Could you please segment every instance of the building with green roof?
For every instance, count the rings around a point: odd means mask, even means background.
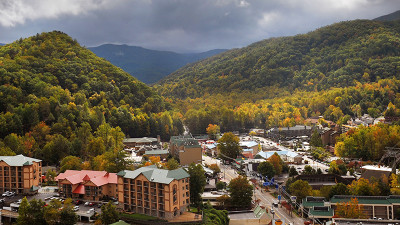
[[[159,169],[154,165],[143,167],[133,171],[127,170],[121,171],[117,174],[118,178],[118,193],[119,207],[125,211],[143,214],[166,219],[171,219],[178,216],[188,209],[190,204],[190,198],[189,181],[190,175],[182,168],[171,170]]]
[[[192,163],[201,163],[202,161],[202,150],[200,145],[198,141],[190,135],[187,135],[183,136],[172,136],[170,140],[170,153],[180,160],[179,161],[182,166],[186,166],[191,164]]]
[[[27,194],[36,193],[38,189],[42,182],[42,162],[41,160],[21,155],[14,156],[0,156],[0,192],[12,191],[18,194]]]
[[[396,212],[400,210],[400,195],[380,196],[363,196],[341,195],[335,195],[330,199],[330,204],[332,208],[336,209],[337,205],[346,202],[350,202],[353,198],[357,199],[359,205],[362,205],[363,211],[367,218],[375,218],[390,219],[394,219]]]

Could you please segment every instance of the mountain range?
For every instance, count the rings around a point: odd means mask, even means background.
[[[135,46],[122,45],[107,44],[96,47],[87,48],[100,57],[104,58],[143,82],[149,84],[155,83],[176,70],[185,65],[220,53],[226,51],[225,49],[217,49],[199,53],[177,53],[169,51],[164,51],[152,50]]]

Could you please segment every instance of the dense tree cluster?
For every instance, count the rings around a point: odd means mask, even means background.
[[[342,157],[362,158],[364,160],[379,160],[382,156],[386,147],[390,147],[397,146],[400,141],[400,126],[396,125],[378,124],[378,125],[366,127],[362,126],[358,127],[357,129],[353,129],[343,134],[339,137],[337,142],[335,146],[335,154]]]
[[[156,136],[160,133],[162,140],[168,140],[171,135],[177,135],[183,132],[183,127],[180,114],[169,110],[171,105],[144,84],[103,59],[99,58],[65,34],[55,31],[48,33],[44,33],[0,47],[0,150],[3,155],[22,154],[43,159],[45,163],[54,164],[59,164],[60,160],[68,155],[79,156],[85,161],[90,161],[93,168],[115,167],[109,170],[116,170],[118,165],[101,165],[101,158],[118,158],[124,137]]]
[[[400,22],[381,22],[366,20],[356,20],[338,23],[318,29],[309,33],[290,37],[272,38],[255,43],[243,48],[231,50],[216,56],[182,68],[160,82],[161,86],[161,92],[166,95],[184,99],[188,97],[195,98],[210,94],[225,94],[233,90],[240,92],[264,92],[264,97],[277,90],[270,87],[287,87],[286,90],[291,91],[297,88],[312,91],[326,89],[330,87],[347,86],[357,81],[369,82],[393,76],[399,77],[400,73],[397,68],[399,60]]]

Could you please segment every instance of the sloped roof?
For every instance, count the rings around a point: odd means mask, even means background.
[[[75,194],[85,194],[85,190],[84,185],[80,184],[73,192]]]
[[[35,162],[41,162],[42,160],[37,159],[28,157],[21,155],[17,155],[15,156],[0,156],[0,161],[4,161],[6,163],[10,166],[17,166],[32,165],[34,161]]]
[[[197,140],[191,136],[187,135],[185,136],[172,136],[170,140],[171,144],[179,146],[192,147],[200,147],[200,146]]]
[[[145,151],[145,155],[160,155],[167,154],[170,152],[166,149],[159,149],[155,150]]]
[[[99,171],[83,170],[79,171],[75,170],[68,170],[63,173],[61,173],[54,179],[57,181],[61,180],[66,179],[72,183],[70,184],[76,184],[84,182],[89,180],[98,186],[101,186],[108,183],[117,184],[117,174],[115,173],[109,173],[105,171]]]
[[[117,175],[125,178],[134,179],[141,174],[143,174],[148,180],[152,182],[168,184],[172,182],[173,180],[177,180],[190,177],[190,176],[184,169],[180,168],[174,170],[170,170],[158,169],[156,166],[153,165],[145,167],[142,167],[133,171],[128,170],[120,171]]]
[[[300,155],[296,153],[291,151],[283,150],[285,151],[272,151],[260,152],[256,155],[259,155],[264,158],[267,159],[273,155],[275,153],[277,153],[279,156],[284,155],[291,157],[293,157],[293,158],[298,156]]]
[[[143,137],[141,138],[127,138],[122,141],[125,143],[145,143],[158,142],[158,139],[157,138],[147,137]]]
[[[241,146],[247,146],[245,147],[250,148],[258,145],[258,143],[254,141],[240,141],[239,144]]]

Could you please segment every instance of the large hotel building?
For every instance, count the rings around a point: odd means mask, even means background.
[[[2,193],[6,191],[12,191],[18,194],[27,194],[36,192],[41,184],[42,172],[42,165],[41,160],[23,156],[24,155],[17,155],[15,156],[0,156],[0,192]]]
[[[142,167],[136,170],[132,171],[125,170],[118,173],[118,193],[119,207],[126,211],[154,216],[169,219],[176,217],[188,209],[190,203],[189,180],[189,174],[182,168],[171,170],[158,169],[156,166],[152,165],[153,166]]]

